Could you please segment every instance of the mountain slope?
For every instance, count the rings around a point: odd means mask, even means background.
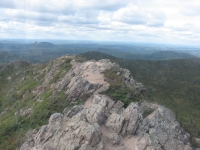
[[[132,142],[139,149],[151,148],[163,149],[191,149],[189,139],[189,135],[182,129],[171,111],[164,107],[155,104],[151,104],[144,101],[146,93],[146,90],[142,84],[133,79],[129,70],[121,68],[116,64],[108,60],[91,61],[87,61],[77,56],[69,56],[67,55],[53,60],[47,64],[41,65],[22,65],[22,69],[11,70],[7,65],[4,69],[10,70],[11,75],[5,74],[0,80],[5,80],[4,87],[0,91],[2,96],[0,100],[0,149],[12,149],[21,148],[21,150],[28,149],[69,149],[97,149],[120,148],[129,149]],[[172,122],[174,126],[169,126]],[[165,136],[160,137],[161,133]],[[26,138],[24,136],[27,131]]]
[[[137,149],[180,149],[191,150],[189,139],[189,135],[180,126],[176,121],[172,112],[164,107],[154,104],[147,103],[143,100],[146,90],[142,84],[134,80],[127,69],[123,69],[114,63],[104,59],[105,60],[93,61],[87,61],[80,63],[75,60],[71,60],[72,67],[64,77],[51,85],[51,88],[59,91],[64,90],[67,95],[68,101],[74,103],[81,100],[83,95],[90,94],[83,105],[77,105],[70,109],[66,107],[63,113],[56,113],[51,116],[47,125],[42,126],[39,131],[31,130],[29,132],[28,140],[22,145],[21,150],[46,149],[78,149],[82,150],[111,149],[131,149],[134,147]]]
[[[24,135],[27,130],[31,128],[36,128],[46,123],[50,115],[55,112],[60,112],[60,110],[68,105],[68,103],[64,101],[66,97],[63,91],[57,91],[53,99],[51,96],[53,91],[50,87],[51,84],[56,81],[64,75],[71,67],[69,62],[71,59],[66,56],[66,57],[51,61],[48,65],[31,65],[26,62],[19,65],[15,62],[1,67],[0,76],[1,89],[0,90],[1,97],[0,98],[0,149],[15,149],[20,146],[21,143],[24,139]],[[42,83],[46,84],[48,80],[48,84],[43,87],[37,88]],[[39,90],[36,93],[35,89]],[[57,103],[58,100],[61,103]]]

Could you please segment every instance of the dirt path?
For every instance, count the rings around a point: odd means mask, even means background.
[[[109,87],[109,83],[106,82],[105,79],[103,72],[106,68],[105,69],[105,64],[104,64],[100,62],[86,62],[84,65],[84,71],[82,72],[82,76],[84,79],[89,81],[89,82],[102,85],[102,87],[101,88],[96,90],[93,94],[99,94],[97,93],[101,91],[103,91],[101,90]],[[88,98],[84,105],[84,107],[88,107],[87,108],[91,105],[92,101],[92,97],[93,95],[92,96]]]

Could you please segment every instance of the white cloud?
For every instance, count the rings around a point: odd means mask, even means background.
[[[14,8],[14,4],[12,0],[1,0],[0,3],[0,8]]]
[[[73,15],[62,15],[58,16],[58,21],[62,22],[66,22],[74,24],[97,24],[99,20],[98,19],[99,12],[94,10],[86,10],[82,12],[79,11]]]
[[[112,19],[112,20],[121,22],[131,24],[145,24],[147,23],[148,15],[145,11],[137,8],[137,6],[131,5],[128,6],[124,8],[119,9],[118,11],[113,14]]]
[[[135,25],[139,24],[151,26],[163,26],[166,18],[164,12],[163,12],[160,10],[142,9],[135,5],[132,5],[132,4],[120,9],[113,14],[112,19],[112,20]]]
[[[180,13],[186,16],[193,17],[199,17],[200,15],[200,1],[198,0],[192,0],[186,3],[183,3],[183,5],[181,9],[180,8]]]
[[[77,39],[116,40],[145,41],[163,42],[198,43],[200,38],[200,1],[198,0],[176,0],[172,1],[160,0],[150,0],[146,1],[136,0],[63,0],[4,0],[0,0],[0,26],[1,30],[0,32],[1,38],[6,37],[15,37],[17,38],[21,36],[44,38],[60,38]]]

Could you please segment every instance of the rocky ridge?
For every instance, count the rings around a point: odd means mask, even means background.
[[[184,131],[176,120],[174,114],[168,109],[162,106],[156,104],[152,104],[142,100],[139,102],[132,102],[125,108],[123,103],[119,101],[114,101],[107,96],[98,93],[108,89],[110,85],[106,81],[103,75],[103,71],[111,69],[114,70],[116,74],[122,77],[123,81],[129,86],[133,87],[143,95],[145,95],[146,90],[142,84],[135,81],[128,70],[122,69],[114,63],[112,63],[108,60],[92,61],[87,61],[82,63],[78,62],[72,56],[64,56],[59,59],[68,58],[72,58],[71,63],[72,67],[66,74],[66,75],[57,82],[52,84],[51,88],[59,90],[64,90],[71,102],[79,101],[80,98],[85,94],[91,95],[84,105],[77,105],[70,109],[66,108],[62,113],[56,113],[51,116],[48,124],[41,127],[39,131],[31,130],[27,133],[27,141],[21,146],[21,150],[52,150],[56,149],[59,150],[63,149],[70,150],[110,150],[114,149],[121,150],[148,150],[152,149],[163,150],[167,149],[188,150],[192,149],[189,140],[189,134]],[[52,75],[57,71],[55,66],[49,75],[48,73],[45,78],[48,79],[34,91],[37,95],[41,86],[45,87],[45,84],[50,80]],[[57,68],[60,67],[58,63]]]

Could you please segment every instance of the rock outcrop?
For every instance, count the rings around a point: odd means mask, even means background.
[[[68,107],[64,109],[63,114],[59,113],[52,114],[47,125],[43,125],[38,131],[34,130],[30,130],[27,134],[28,137],[25,143],[21,146],[20,150],[153,150],[191,150],[189,139],[189,134],[184,131],[176,120],[174,114],[168,109],[162,106],[156,104],[152,104],[142,100],[139,102],[132,102],[125,108],[123,103],[120,101],[114,101],[107,96],[97,93],[109,89],[109,84],[105,81],[103,73],[105,70],[112,69],[128,86],[132,86],[143,95],[145,95],[146,90],[142,84],[135,81],[128,70],[122,69],[114,63],[112,63],[108,60],[92,61],[88,61],[81,63],[71,60],[72,67],[66,75],[57,82],[52,84],[51,87],[58,90],[64,90],[71,102],[78,101],[82,95],[87,94],[91,95],[87,100],[85,104],[80,106],[77,105],[70,109]],[[56,70],[54,69],[51,74],[48,75],[48,79],[43,84],[45,87],[46,82],[50,80],[52,75]]]
[[[103,71],[110,69],[114,66],[116,66],[116,64],[112,63],[108,60],[101,60],[97,62],[95,61],[88,61],[81,63],[79,63],[73,60],[71,63],[72,63],[72,67],[68,73],[58,82],[53,85],[56,89],[60,90],[64,90],[72,102],[73,101],[77,101],[81,95],[93,93],[96,91],[100,91],[108,89],[109,84],[108,83],[104,81]]]
[[[69,150],[73,150],[77,149],[84,150],[149,150],[154,149],[161,150],[165,149],[176,150],[191,150],[189,142],[189,135],[185,132],[183,130],[175,119],[174,114],[168,109],[164,107],[146,102],[136,103],[132,103],[121,111],[112,111],[116,103],[108,97],[104,95],[99,95],[95,94],[92,98],[92,102],[89,107],[79,106],[74,106],[67,114],[63,115],[59,113],[56,113],[51,116],[49,120],[49,124],[42,126],[36,134],[30,135],[28,140],[22,145],[21,150],[51,150],[55,149],[62,150],[64,149]],[[153,111],[144,118],[143,115],[150,109]]]
[[[109,84],[105,81],[103,73],[106,70],[112,69],[115,72],[120,76],[122,77],[123,81],[127,83],[130,87],[131,85],[145,96],[146,90],[142,84],[137,82],[133,79],[129,70],[120,68],[117,64],[113,63],[106,59],[105,59],[98,61],[93,61],[95,60],[88,61],[81,63],[75,61],[74,56],[72,56],[66,55],[54,60],[50,62],[48,66],[44,68],[42,72],[47,72],[44,78],[45,79],[43,83],[35,89],[33,93],[37,94],[38,95],[43,91],[44,91],[47,85],[54,78],[58,72],[59,68],[62,66],[65,61],[65,59],[72,59],[71,64],[72,64],[72,68],[66,73],[66,75],[57,82],[52,84],[51,87],[56,89],[59,91],[64,90],[65,92],[68,96],[69,100],[73,102],[78,101],[80,97],[86,94],[91,94],[95,92],[98,92],[107,90],[109,86]]]

